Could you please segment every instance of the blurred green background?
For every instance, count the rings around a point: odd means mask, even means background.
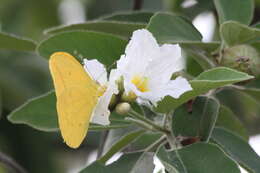
[[[13,158],[31,173],[42,173],[73,172],[71,168],[75,168],[86,164],[87,160],[86,156],[98,147],[100,133],[90,133],[88,137],[88,142],[83,145],[78,151],[71,150],[63,144],[60,136],[56,133],[49,133],[41,132],[24,125],[14,125],[7,121],[6,117],[10,112],[30,98],[37,96],[53,89],[46,59],[40,57],[33,52],[23,52],[4,50],[0,50],[0,110],[1,114],[0,127],[0,150],[9,155]],[[38,42],[46,37],[43,33],[45,29],[67,23],[65,13],[66,15],[66,3],[77,3],[83,11],[83,15],[80,20],[90,20],[119,11],[129,11],[133,10],[134,0],[22,0],[0,0],[0,30],[4,32],[11,33],[20,36],[26,37]],[[144,0],[142,6],[141,10],[150,11],[169,11],[183,15],[192,20],[201,13],[210,12],[216,16],[216,10],[214,9],[213,0]],[[229,95],[230,100],[222,99],[223,103],[230,106],[235,113],[240,117],[248,128],[250,134],[253,135],[260,132],[260,128],[258,124],[260,117],[260,107],[258,102],[248,96],[237,91],[227,90],[223,90],[217,95],[221,99],[225,95]],[[256,6],[254,23],[260,20],[260,0],[256,0]],[[193,64],[194,67],[190,73],[196,74],[200,72],[200,67],[196,68],[197,64]],[[0,173],[8,172],[7,168],[0,164]],[[218,38],[217,34],[214,39]]]

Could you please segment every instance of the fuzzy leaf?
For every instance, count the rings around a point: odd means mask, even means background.
[[[149,24],[147,25],[147,29],[154,35],[158,42],[163,43],[176,43],[194,41],[201,41],[202,37],[198,30],[193,26],[191,22],[186,19],[186,18],[168,13],[156,13],[150,20]]]
[[[173,151],[167,151],[163,146],[158,150],[157,156],[161,161],[168,171],[170,173],[220,173],[218,172],[225,173],[241,173],[236,163],[232,160],[219,148],[216,145],[212,144],[200,143],[196,143],[180,149]]]
[[[101,162],[98,160],[93,163],[81,171],[79,172],[82,173],[122,173],[120,172],[129,173],[139,173],[143,172],[148,173],[152,173],[154,168],[153,159],[153,153],[147,153],[137,152],[139,153],[135,153],[125,154],[112,164],[106,166]]]
[[[249,25],[251,22],[253,18],[254,8],[254,0],[214,0],[215,6],[217,10],[219,18],[219,22],[222,23],[226,21],[230,21],[230,20],[239,22],[245,24]]]
[[[222,127],[231,131],[239,135],[245,139],[246,140],[248,140],[249,136],[248,136],[246,128],[245,128],[241,122],[232,111],[233,110],[229,110],[231,109],[223,105],[221,105],[220,108],[218,118],[216,124],[217,127]]]
[[[26,38],[23,38],[9,34],[1,32],[0,33],[0,49],[8,50],[25,51],[34,51],[36,47],[36,43],[33,41]]]
[[[115,13],[111,15],[105,16],[99,19],[102,20],[115,21],[126,22],[143,23],[148,23],[150,19],[154,13],[150,12],[140,11],[142,12],[127,12]]]
[[[69,53],[77,57],[80,61],[82,58],[95,59],[99,60],[100,62],[109,67],[117,60],[121,57],[119,56],[124,53],[125,48],[127,41],[113,35],[101,33],[94,32],[80,31],[73,31],[71,32],[66,32],[57,34],[52,36],[46,40],[42,41],[38,47],[38,53],[42,56],[48,59],[52,53],[61,51]]]
[[[173,116],[172,121],[172,129],[173,133],[177,136],[198,137],[203,141],[208,141],[211,135],[212,131],[215,126],[215,125],[219,110],[219,104],[216,99],[205,97],[197,97],[192,106],[192,112],[188,112],[186,105],[184,105],[176,110]]]
[[[137,30],[138,29],[145,28],[146,25],[144,24],[131,23],[112,21],[91,21],[86,23],[74,24],[65,26],[61,26],[49,29],[44,32],[47,34],[54,34],[59,32],[72,31],[80,30],[82,31],[86,30],[87,31],[93,31],[106,33],[113,34],[124,37],[124,38],[129,39],[131,36],[133,31]]]
[[[227,21],[229,22],[224,22],[220,27],[220,34],[223,41],[229,46],[233,46],[249,42],[258,38],[259,40],[260,36],[260,29],[252,27],[249,27],[245,25],[241,24],[237,22],[231,21]]]
[[[256,173],[260,172],[260,158],[251,147],[248,143],[241,138],[233,134],[227,130],[220,128],[215,128],[212,135],[212,139],[227,153],[242,166],[248,170],[248,171]]]

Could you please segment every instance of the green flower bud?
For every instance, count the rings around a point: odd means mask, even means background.
[[[115,106],[118,101],[117,95],[113,94],[110,101],[109,106],[111,108]]]
[[[135,93],[134,92],[130,92],[128,93],[124,92],[121,97],[121,100],[126,102],[130,102],[130,103],[135,101],[137,97]]]
[[[121,93],[125,90],[124,89],[123,77],[121,76],[117,81],[116,79],[116,84],[117,82],[119,92]]]
[[[224,50],[222,59],[220,63],[220,65],[222,65],[228,67],[233,68],[240,71],[255,75],[260,74],[260,58],[258,53],[256,49],[253,47],[249,45],[238,45]]]
[[[128,103],[126,102],[122,102],[124,103],[121,103],[117,105],[115,110],[116,112],[117,113],[121,115],[125,115],[130,111],[131,107],[132,106]]]

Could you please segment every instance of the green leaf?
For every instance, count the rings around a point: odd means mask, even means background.
[[[233,88],[236,89],[249,95],[253,98],[258,102],[260,103],[260,78],[259,76],[257,77],[253,80],[247,84],[242,86],[237,87]]]
[[[57,27],[49,29],[44,32],[47,34],[54,34],[59,32],[81,30],[101,32],[106,33],[113,34],[124,37],[124,38],[129,39],[134,31],[138,29],[145,28],[146,25],[144,24],[131,23],[112,21],[92,21],[88,22],[79,24],[75,24],[64,26]]]
[[[120,172],[129,173],[141,173],[143,172],[148,173],[152,173],[154,168],[153,159],[153,153],[147,153],[137,152],[139,153],[135,153],[125,154],[116,161],[111,164],[106,166],[99,161],[97,161],[93,163],[81,171],[80,173],[122,173]]]
[[[252,27],[249,27],[245,25],[232,21],[228,21],[230,22],[224,22],[220,27],[220,34],[223,41],[229,46],[240,45],[238,44],[246,43],[252,40],[254,40],[258,38],[260,38],[260,29]]]
[[[135,132],[137,130],[142,130],[139,128],[136,127],[138,126],[133,125],[131,126],[130,126],[126,128],[114,129],[109,131],[107,135],[106,139],[104,143],[104,146],[102,150],[103,150],[101,154],[108,152],[115,143],[123,137],[129,134],[130,133]]]
[[[25,124],[29,126],[38,130],[45,131],[57,131],[58,129],[58,123],[56,107],[56,97],[54,92],[50,92],[48,93],[40,96],[29,100],[24,104],[12,112],[8,116],[9,121],[16,124]],[[128,122],[119,118],[118,116],[113,116],[113,113],[110,117],[111,124],[107,126],[105,126],[93,124],[90,125],[89,130],[103,130],[110,129],[127,127],[132,124]]]
[[[147,29],[153,34],[159,43],[177,43],[186,42],[197,41],[201,41],[202,37],[198,30],[194,27],[190,21],[183,17],[167,13],[156,13],[150,20],[149,24],[147,25]]]
[[[38,130],[45,131],[57,131],[58,129],[58,123],[56,109],[56,97],[54,93],[55,92],[50,92],[35,98],[29,100],[24,104],[16,109],[9,115],[8,116],[8,120],[16,124],[25,124],[30,126]]]
[[[218,49],[220,45],[220,42],[211,42],[207,43],[199,42],[190,42],[186,43],[182,43],[180,44],[183,49],[187,55],[185,56],[189,56],[191,57],[204,69],[209,69],[215,66],[216,66],[215,63],[216,60],[212,57],[212,52]]]
[[[141,136],[131,143],[129,147],[134,150],[136,151],[140,151],[145,149],[158,140],[162,137],[162,134],[160,133],[147,132],[141,135]]]
[[[179,44],[184,48],[188,48],[199,49],[200,51],[204,51],[205,52],[210,53],[217,50],[220,46],[221,43],[216,41],[212,42],[206,42],[195,41],[191,42],[188,42]]]
[[[0,49],[8,50],[25,51],[34,51],[36,47],[36,43],[33,41],[26,38],[23,38],[9,34],[1,32],[0,33]]]
[[[131,132],[121,137],[119,140],[115,141],[114,142],[114,143],[108,151],[104,154],[100,160],[100,162],[104,163],[105,165],[105,162],[111,158],[112,156],[120,151],[132,142],[142,135],[145,131],[143,130],[136,130],[138,131]]]
[[[260,115],[260,111],[259,102],[258,102],[253,98],[249,95],[237,90],[234,90],[233,87],[227,87],[221,91],[217,93],[216,92],[216,96],[220,101],[221,103],[229,107],[242,121],[244,123],[251,134],[255,134],[259,133],[260,128],[259,127],[259,122],[258,124],[260,117],[257,115]]]
[[[139,158],[139,159],[135,165],[130,172],[131,173],[143,173],[141,172],[149,173],[153,173],[153,171],[155,167],[155,165],[153,163],[154,153],[146,152]]]
[[[260,88],[245,88],[241,90],[239,90],[249,95],[255,99],[256,101],[260,103]]]
[[[162,146],[158,151],[157,155],[160,160],[169,172],[170,173],[220,173],[218,172],[225,173],[241,173],[236,163],[232,160],[219,148],[215,144],[200,143],[196,143],[180,149],[172,151],[168,151]]]
[[[215,128],[212,135],[212,139],[223,148],[223,150],[227,153],[235,160],[250,172],[252,172],[256,173],[260,172],[260,158],[250,146],[248,143],[241,138],[232,133],[227,130],[220,128]]]
[[[195,76],[197,76],[205,70],[203,69],[202,69],[201,65],[193,58],[195,57],[193,57],[188,54],[183,53],[182,56],[183,54],[183,56],[186,60],[186,68],[185,73],[186,71],[187,75],[192,75],[189,77],[187,76],[187,79],[191,79]],[[185,77],[184,74],[183,76]]]
[[[99,19],[101,20],[118,21],[122,22],[126,22],[143,23],[148,23],[150,19],[154,13],[150,12],[140,11],[142,12],[127,12],[115,13],[111,15],[105,16]]]
[[[73,31],[71,32],[67,32],[61,33],[54,35],[47,39],[42,42],[41,43],[38,48],[38,53],[45,58],[49,59],[50,55],[55,52],[62,51],[67,52],[73,55],[79,59],[81,58],[96,59],[105,65],[109,66],[113,64],[116,60],[120,58],[120,55],[124,52],[127,41],[115,36],[108,34],[94,32],[80,31]]]
[[[247,131],[243,124],[241,122],[232,111],[233,110],[229,110],[231,109],[223,105],[221,105],[220,108],[218,118],[216,123],[216,127],[222,127],[231,131],[241,136],[243,139],[248,140],[249,137],[248,136]]]
[[[194,137],[198,137],[203,141],[204,141],[208,142],[215,124],[218,114],[219,109],[219,105],[218,101],[212,98],[206,97],[197,97],[192,106],[192,112],[188,112],[186,105],[183,106],[177,109],[176,110],[173,116],[172,121],[172,129],[173,133],[177,136]]]
[[[162,112],[165,113],[170,111],[176,108],[182,104],[195,97],[205,93],[212,89],[214,89],[227,85],[247,80],[254,78],[254,77],[249,75],[245,73],[239,72],[235,70],[224,67],[217,67],[203,72],[198,76],[194,79],[190,81],[191,87],[192,85],[193,90],[187,92],[182,95],[177,99],[167,96],[161,101],[159,102],[157,107],[155,108],[158,112]]]
[[[231,21],[229,20],[235,21],[248,25],[250,24],[253,18],[254,8],[254,0],[214,0],[215,6],[216,7],[219,18],[219,22],[220,24],[226,21]]]

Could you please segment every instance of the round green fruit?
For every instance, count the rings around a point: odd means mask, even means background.
[[[220,64],[221,65],[228,67],[233,68],[240,71],[255,75],[259,75],[260,73],[260,59],[259,54],[255,48],[249,45],[239,45],[237,46],[232,47],[225,49],[224,50],[223,55]]]

